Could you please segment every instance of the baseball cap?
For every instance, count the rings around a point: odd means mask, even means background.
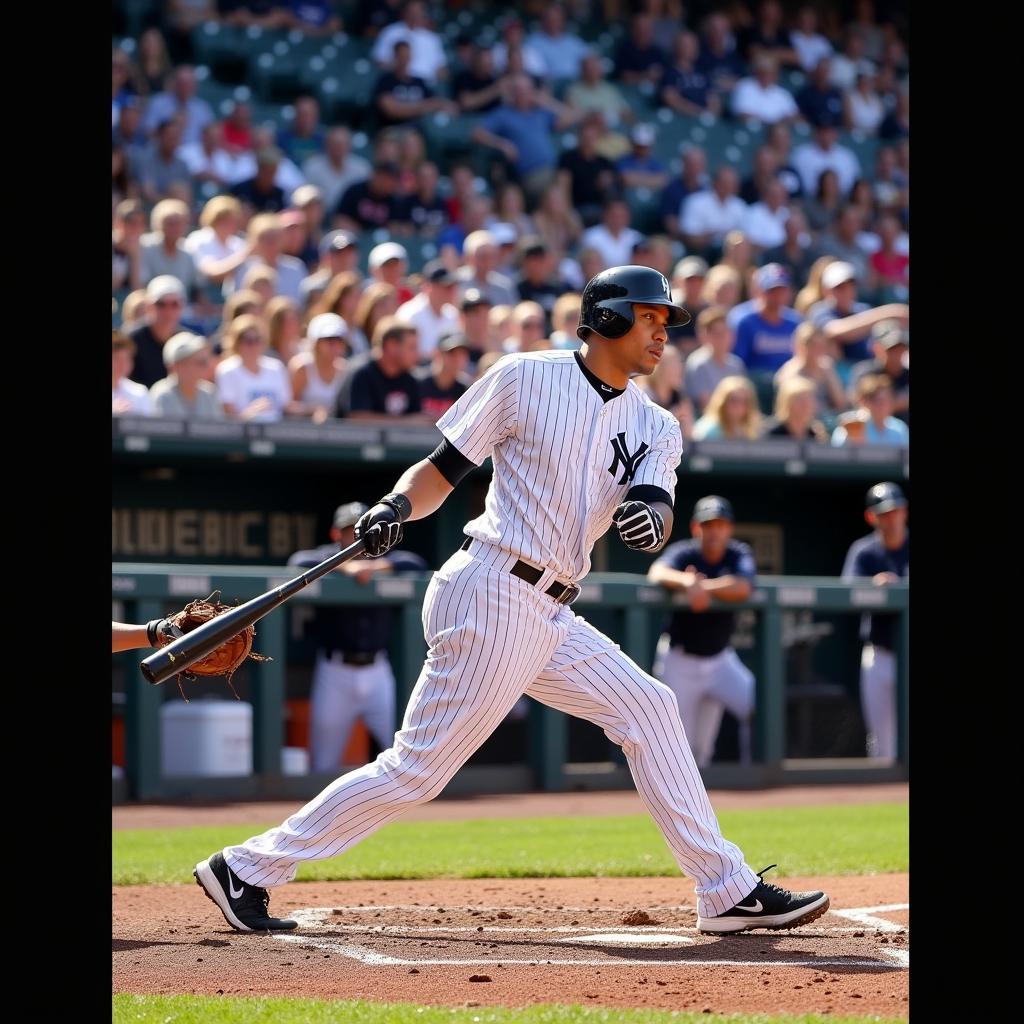
[[[456,279],[450,270],[439,260],[432,260],[425,265],[422,272],[424,281],[436,284],[445,285],[451,285],[456,283]]]
[[[494,240],[495,245],[499,246],[515,244],[518,237],[518,233],[513,225],[506,222],[499,222],[492,225],[488,229]]]
[[[654,144],[656,136],[655,130],[652,125],[645,123],[639,123],[632,129],[631,138],[633,143],[640,146],[650,146]]]
[[[450,332],[443,335],[439,340],[437,346],[438,350],[442,352],[448,352],[460,348],[470,349],[470,345],[466,336],[463,332]]]
[[[369,507],[365,504],[361,502],[352,502],[339,506],[335,511],[332,524],[334,528],[342,529],[354,525],[360,517],[368,511]]]
[[[898,508],[906,507],[908,503],[902,489],[894,482],[883,482],[873,486],[867,493],[865,505],[867,509],[879,514]]]
[[[677,263],[673,273],[674,277],[684,280],[695,277],[705,277],[709,269],[707,261],[701,257],[693,255],[684,258]]]
[[[872,340],[881,344],[884,349],[888,350],[900,344],[909,347],[909,332],[898,323],[892,320],[879,322],[873,326],[871,333]]]
[[[408,262],[408,255],[406,249],[398,243],[392,242],[385,242],[376,246],[369,252],[368,265],[371,270],[379,268],[392,259],[398,259]]]
[[[172,275],[158,275],[149,282],[146,289],[146,300],[152,303],[169,296],[176,296],[184,302],[186,298],[186,292],[183,284],[178,278]]]
[[[179,332],[171,337],[164,345],[162,351],[162,356],[165,366],[169,369],[178,363],[208,348],[206,339],[190,332]]]
[[[777,263],[768,263],[757,270],[757,278],[758,286],[764,291],[778,287],[785,287],[791,285],[791,278],[785,267]]]
[[[699,499],[694,508],[692,519],[700,523],[718,519],[733,521],[734,516],[731,504],[725,499],[716,495],[710,495]]]
[[[460,306],[462,310],[465,310],[485,305],[489,306],[493,306],[493,304],[482,291],[476,288],[469,288],[465,292],[461,300]]]
[[[529,236],[521,240],[521,254],[523,258],[528,258],[546,255],[549,250],[547,245],[541,237],[537,236]]]
[[[821,283],[824,288],[832,289],[848,281],[856,281],[857,275],[855,267],[850,263],[843,261],[837,261],[826,267],[822,274]]]
[[[319,251],[322,256],[330,251],[341,251],[357,243],[357,239],[355,235],[350,232],[340,229],[327,233],[321,240],[319,244]]]
[[[307,330],[307,337],[314,342],[326,338],[346,338],[348,334],[348,328],[343,318],[336,314],[327,312],[317,315],[310,320]]]
[[[323,201],[321,190],[317,186],[310,184],[305,184],[296,188],[292,194],[291,201],[294,206],[299,209],[303,209],[313,203]]]

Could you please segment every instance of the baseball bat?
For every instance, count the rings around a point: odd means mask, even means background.
[[[279,606],[310,584],[345,562],[363,553],[365,549],[365,540],[361,538],[297,577],[250,600],[229,611],[221,614],[156,651],[141,662],[142,675],[152,684],[160,684],[204,658],[223,643]]]

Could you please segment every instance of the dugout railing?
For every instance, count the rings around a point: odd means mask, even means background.
[[[750,600],[727,607],[756,613],[755,641],[747,653],[757,681],[757,707],[753,723],[753,764],[710,766],[704,774],[708,785],[744,788],[802,782],[886,781],[906,778],[909,758],[909,591],[906,583],[883,587],[822,577],[760,576]],[[792,760],[786,758],[787,702],[785,632],[787,614],[800,611],[857,616],[867,611],[897,615],[898,758],[894,764],[866,758]],[[258,622],[256,649],[273,660],[247,665],[248,698],[253,706],[253,774],[245,777],[161,777],[160,705],[173,681],[156,688],[145,681],[137,667],[147,651],[118,654],[123,671],[125,773],[113,790],[116,799],[305,799],[317,793],[329,777],[313,775],[283,775],[288,611],[279,609]],[[180,607],[184,601],[220,589],[226,601],[246,601],[294,575],[280,567],[115,563],[112,568],[112,595],[126,621],[144,622]],[[526,765],[500,772],[467,766],[449,785],[447,793],[534,789],[617,788],[631,784],[621,757],[599,765],[568,762],[568,719],[562,714],[531,701]],[[420,612],[429,574],[376,579],[366,586],[339,575],[313,583],[288,604],[366,604],[368,599],[396,607],[396,629],[389,649],[398,685],[397,716],[401,716],[425,655]],[[617,621],[610,633],[643,668],[649,670],[654,644],[666,611],[686,603],[683,595],[671,595],[637,575],[593,572],[584,582],[575,611],[613,613]],[[204,681],[202,690],[191,688],[193,700],[223,681]]]

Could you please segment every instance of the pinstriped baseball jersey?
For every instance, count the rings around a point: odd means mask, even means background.
[[[574,351],[547,351],[505,356],[443,415],[437,424],[443,435],[467,458],[478,465],[490,454],[495,466],[483,514],[469,523],[464,531],[473,538],[496,545],[538,566],[546,566],[563,579],[579,580],[590,571],[592,546],[610,527],[614,512],[632,486],[654,485],[672,496],[683,445],[678,422],[670,413],[653,404],[633,383],[610,401],[605,401],[581,370]]]

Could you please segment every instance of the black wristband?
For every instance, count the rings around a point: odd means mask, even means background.
[[[411,503],[407,496],[398,492],[392,492],[379,499],[378,504],[385,504],[391,507],[398,513],[399,521],[404,522],[411,515],[412,509]]]
[[[662,489],[654,485],[646,484],[634,485],[627,493],[624,500],[636,500],[651,505],[655,502],[665,503],[670,508],[674,507],[672,496]]]
[[[162,619],[154,619],[149,621],[146,627],[147,637],[150,646],[156,647],[158,639],[157,631]]]

